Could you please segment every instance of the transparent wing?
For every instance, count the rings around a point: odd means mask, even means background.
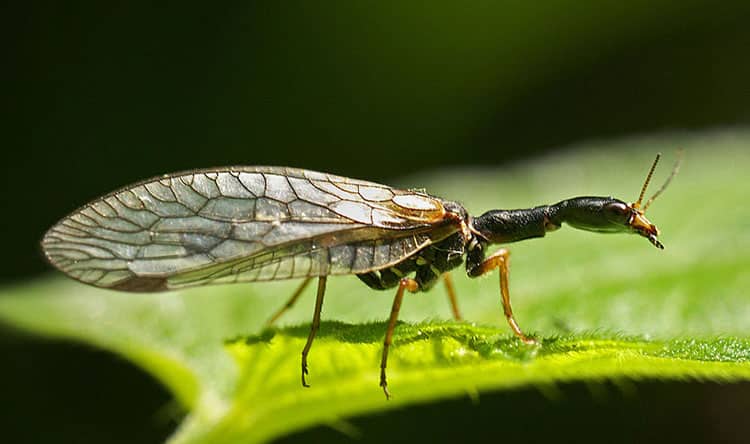
[[[44,252],[51,263],[71,277],[96,286],[134,291],[154,291],[211,283],[240,282],[365,272],[389,266],[456,231],[444,218],[445,211],[440,200],[420,192],[399,190],[373,183],[304,170],[279,167],[231,167],[169,175],[135,184],[93,201],[60,221],[47,232],[42,241]]]

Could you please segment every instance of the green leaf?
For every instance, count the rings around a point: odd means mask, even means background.
[[[599,235],[564,228],[541,239],[512,244],[511,289],[516,315],[523,329],[541,339],[542,346],[525,346],[513,338],[501,313],[497,276],[471,280],[458,269],[454,275],[465,322],[450,321],[450,309],[443,289],[406,296],[390,355],[388,374],[393,399],[387,402],[378,386],[381,344],[394,291],[376,292],[367,288],[354,277],[330,278],[321,329],[309,356],[311,388],[300,387],[300,353],[308,333],[314,298],[311,288],[282,319],[277,329],[263,330],[263,323],[295,289],[297,282],[208,287],[166,294],[130,294],[94,289],[57,276],[2,289],[0,321],[33,333],[85,342],[122,355],[163,381],[188,414],[171,442],[259,442],[317,424],[327,424],[353,434],[345,418],[450,397],[480,397],[483,392],[532,385],[551,390],[560,382],[651,378],[728,380],[750,380],[750,274],[746,272],[750,253],[750,209],[746,204],[750,133],[737,131],[625,140],[616,143],[581,146],[521,165],[436,173],[402,180],[398,186],[423,187],[436,194],[463,202],[473,215],[495,207],[516,208],[548,203],[576,195],[612,195],[629,201],[636,198],[655,151],[664,151],[665,159],[655,178],[654,190],[666,176],[677,146],[685,149],[684,167],[669,189],[649,208],[649,218],[660,227],[666,250],[660,252],[640,237]]]

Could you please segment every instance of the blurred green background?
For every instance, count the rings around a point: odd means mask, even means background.
[[[459,3],[449,2],[369,3],[361,2],[209,3],[53,2],[18,2],[3,7],[4,74],[2,231],[5,235],[0,283],[16,283],[47,270],[36,245],[44,230],[63,215],[102,193],[143,178],[182,169],[231,164],[291,165],[384,182],[406,174],[461,165],[502,165],[592,139],[613,139],[647,132],[697,130],[750,124],[750,2],[741,1],[557,1],[540,3],[513,1]],[[149,378],[118,358],[82,347],[46,343],[3,330],[0,341],[4,364],[0,367],[5,413],[0,425],[17,442],[158,442],[174,427],[163,412],[170,396]],[[534,393],[482,401],[482,407],[513,416],[513,401],[550,418],[576,407],[585,415],[640,415],[641,430],[659,429],[648,414],[669,410],[683,394],[695,404],[692,437],[711,436],[711,410],[726,400],[726,390],[708,385],[663,384],[635,403],[615,397],[599,409],[573,385],[569,405],[555,407],[532,401]],[[484,416],[458,401],[393,413],[363,422],[366,435],[435,423],[435,416],[481,421]],[[335,432],[320,428],[288,440],[335,439]],[[737,385],[735,398],[747,403],[750,388]],[[47,423],[51,436],[37,427]]]

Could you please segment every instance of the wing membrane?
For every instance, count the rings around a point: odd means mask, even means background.
[[[440,200],[422,193],[395,189],[379,184],[299,169],[272,167],[232,167],[174,174],[138,183],[105,196],[81,208],[59,222],[46,233],[41,245],[50,262],[67,274],[83,282],[103,287],[135,291],[151,291],[214,283],[239,282],[366,272],[389,266],[456,231],[443,218],[445,211]]]

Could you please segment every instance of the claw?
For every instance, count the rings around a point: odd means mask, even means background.
[[[307,365],[306,363],[302,363],[302,371],[301,378],[303,387],[310,387],[310,385],[306,382],[305,375],[309,374],[308,370]]]
[[[385,368],[381,368],[380,383],[380,387],[382,388],[387,400],[391,399],[391,395],[387,388],[387,381],[385,372]]]
[[[386,400],[390,400],[391,396],[391,395],[387,388],[387,383],[385,380],[381,380],[380,386],[381,386],[386,397]]]

